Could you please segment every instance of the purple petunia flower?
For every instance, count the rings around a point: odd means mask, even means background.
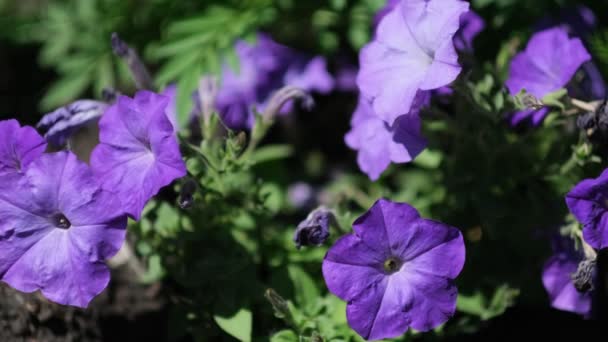
[[[608,247],[608,168],[596,179],[586,179],[578,183],[566,196],[566,202],[570,211],[583,226],[583,236],[585,241],[592,247],[596,249],[600,249]]]
[[[78,100],[44,115],[36,127],[46,132],[44,136],[52,145],[59,147],[64,146],[72,135],[80,129],[97,121],[108,107],[107,103],[93,100]]]
[[[397,203],[381,198],[363,215],[352,224],[354,232],[339,239],[329,250],[323,262],[322,269],[326,284],[331,292],[347,302],[347,319],[350,326],[365,339],[373,340],[396,337],[403,334],[410,327],[419,331],[427,331],[447,321],[454,313],[456,307],[457,289],[452,280],[461,272],[465,259],[465,247],[460,230],[439,222],[421,218],[415,208],[405,203]]]
[[[570,80],[582,64],[591,58],[579,38],[569,38],[567,32],[561,28],[553,28],[535,34],[530,40],[525,51],[518,54],[512,60],[508,79],[506,85],[512,95],[516,95],[523,89],[537,98],[542,99],[545,95],[563,88]],[[516,124],[526,118],[533,116],[536,124],[542,121],[548,110],[539,111],[528,110],[523,114],[516,114],[516,119],[511,123]]]
[[[12,119],[0,121],[0,183],[7,182],[15,182],[15,176],[22,175],[27,166],[34,160],[43,154],[47,145],[44,139],[31,127],[27,126],[21,127],[17,120]]]
[[[580,37],[588,48],[590,43],[588,39],[595,29],[597,25],[597,18],[591,9],[582,5],[563,9],[557,19],[553,17],[546,17],[541,20],[537,26],[537,30],[542,30],[556,26],[561,26],[572,36]],[[588,61],[582,65],[583,75],[583,79],[578,84],[569,86],[568,91],[575,97],[583,99],[592,100],[603,99],[606,94],[606,85],[599,69],[593,61]]]
[[[251,107],[256,107],[257,111],[261,111],[266,105],[272,93],[286,85],[299,87],[307,91],[329,92],[334,87],[334,80],[326,69],[326,60],[321,57],[307,57],[273,41],[270,37],[260,34],[255,46],[240,40],[235,47],[236,53],[239,59],[239,70],[233,70],[230,66],[224,65],[222,75],[222,83],[217,95],[216,104],[221,118],[225,125],[234,130],[248,129],[252,127],[255,118]],[[291,106],[289,103],[281,109],[283,114],[288,112]]]
[[[114,192],[122,202],[126,212],[134,218],[138,220],[145,204],[151,198],[162,188],[178,178],[185,176],[186,170],[172,126],[165,113],[170,98],[147,91],[138,91],[133,99],[121,95],[117,102],[108,109],[100,121],[100,143],[91,154],[91,165],[94,172],[102,181],[104,189]]]
[[[84,307],[108,285],[110,274],[104,261],[116,253],[125,239],[127,219],[119,203],[110,192],[101,189],[100,185],[87,165],[77,160],[76,156],[68,151],[41,155],[32,162],[18,182],[2,184],[0,194],[0,270],[3,281],[23,292],[41,291],[46,298],[61,304]]]
[[[377,180],[381,174],[392,163],[404,163],[412,161],[426,146],[426,141],[422,136],[420,130],[421,123],[418,115],[420,108],[428,99],[428,92],[422,92],[418,96],[409,114],[400,116],[393,125],[389,125],[373,113],[373,109],[368,100],[360,96],[359,102],[351,121],[351,130],[345,135],[345,142],[350,148],[358,151],[357,161],[360,169],[367,174],[372,181]]]
[[[579,268],[579,266],[584,259],[583,253],[575,250],[573,240],[562,238],[558,243],[554,243],[554,254],[545,264],[543,269],[542,280],[544,286],[549,295],[551,306],[557,309],[576,313],[587,316],[591,314],[592,295],[592,291],[579,291],[575,286],[573,278]],[[586,262],[581,265],[586,265]]]
[[[376,115],[389,124],[393,124],[398,117],[409,112],[414,98],[419,90],[433,90],[449,84],[460,74],[461,69],[453,42],[454,35],[459,28],[460,16],[468,10],[470,4],[457,0],[410,0],[402,1],[382,19],[377,29],[375,39],[363,48],[360,55],[360,71],[357,82],[362,95],[371,102]]]

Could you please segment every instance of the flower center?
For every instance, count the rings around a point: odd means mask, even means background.
[[[61,229],[69,229],[71,226],[71,222],[61,213],[57,213],[59,214],[54,215],[51,219],[54,226]]]
[[[401,268],[402,264],[401,260],[395,257],[389,257],[389,258],[385,260],[383,265],[385,273],[391,274],[397,271]]]

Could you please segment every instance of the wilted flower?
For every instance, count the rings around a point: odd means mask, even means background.
[[[191,208],[194,203],[194,196],[198,188],[197,182],[193,178],[188,178],[183,184],[179,194],[178,200],[178,204],[181,209],[187,209]]]
[[[554,244],[554,250],[555,254],[545,263],[542,278],[543,284],[549,295],[552,306],[557,309],[573,312],[583,315],[589,315],[591,312],[592,292],[595,270],[595,260],[585,260],[583,253],[575,250],[573,241],[569,239],[564,239],[558,243]]]
[[[282,112],[282,110],[294,100],[301,100],[304,108],[311,109],[314,105],[314,99],[303,89],[289,85],[281,88],[271,95],[263,111],[262,116],[269,121],[273,119]]]
[[[296,245],[296,248],[299,249],[303,246],[318,246],[324,243],[330,235],[329,229],[331,225],[336,225],[336,220],[332,211],[325,207],[321,206],[310,213],[307,218],[298,225],[293,239]]]
[[[592,247],[596,249],[600,249],[608,247],[608,168],[596,179],[586,179],[578,183],[566,196],[566,202],[570,211],[583,226],[583,236],[585,241]]]
[[[32,127],[26,126],[22,127],[15,119],[0,121],[0,183],[7,182],[15,182],[14,175],[21,175],[25,172],[25,168],[34,160],[44,153],[46,147],[46,143],[42,137]]]
[[[376,181],[381,174],[392,163],[404,163],[412,161],[426,146],[426,141],[422,136],[420,130],[421,123],[418,114],[420,108],[428,98],[428,93],[420,93],[409,114],[400,116],[391,126],[374,114],[372,106],[367,99],[360,97],[358,105],[351,121],[351,130],[345,135],[345,142],[351,148],[358,151],[357,161],[360,169],[368,175],[371,180]]]
[[[57,303],[82,307],[86,307],[92,298],[101,292],[109,282],[110,274],[104,261],[116,253],[124,241],[127,218],[119,203],[110,192],[103,190],[87,165],[77,160],[76,156],[69,152],[60,152],[41,156],[32,162],[18,182],[2,184],[0,194],[0,270],[3,281],[23,292],[41,291],[44,296]]]
[[[586,113],[577,118],[577,126],[585,132],[591,142],[599,144],[604,144],[608,143],[608,101],[604,100],[597,108],[595,111]]]
[[[134,218],[138,220],[145,204],[151,198],[163,187],[171,183],[174,179],[182,177],[187,173],[172,126],[165,113],[169,98],[147,91],[139,91],[133,99],[121,95],[117,102],[108,109],[100,121],[100,143],[91,154],[91,165],[94,172],[101,180],[104,188],[115,193],[122,202],[126,212]]]
[[[447,321],[454,313],[456,306],[457,289],[452,280],[461,272],[465,258],[465,248],[460,230],[439,222],[421,218],[415,208],[405,203],[397,203],[381,198],[362,216],[353,223],[354,232],[339,239],[329,250],[324,260],[322,268],[326,284],[331,292],[347,302],[347,319],[350,326],[363,337],[371,340],[396,337],[403,334],[410,327],[419,331],[427,331]]]
[[[372,103],[375,114],[391,126],[399,116],[410,112],[414,99],[419,90],[432,90],[447,85],[456,79],[461,70],[453,41],[454,35],[459,28],[460,16],[468,10],[470,4],[457,0],[413,0],[402,1],[382,19],[377,29],[375,39],[361,50],[360,59],[361,67],[357,82],[362,95]]]
[[[564,87],[570,80],[582,64],[591,58],[579,38],[569,38],[567,32],[561,28],[553,28],[535,34],[530,40],[525,50],[514,57],[511,63],[509,77],[505,83],[512,95],[517,95],[522,89],[539,99]],[[534,125],[540,123],[549,111],[545,108],[539,109],[529,109],[516,114],[511,120],[511,124],[516,124],[527,118],[532,117]]]
[[[64,146],[68,140],[75,132],[84,127],[95,122],[101,117],[108,106],[106,103],[93,100],[78,100],[44,115],[42,119],[37,123],[37,128],[45,132],[44,136],[48,142],[55,146],[60,147]]]

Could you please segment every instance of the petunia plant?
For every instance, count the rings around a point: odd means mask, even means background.
[[[275,0],[180,2],[163,0],[133,3],[115,0],[65,1],[33,6],[0,1],[0,69],[8,80],[0,84],[0,112],[11,114],[0,120],[0,281],[1,340],[51,339],[66,330],[64,339],[101,340],[120,335],[174,341],[357,342],[371,340],[409,341],[502,340],[530,325],[550,338],[574,331],[580,340],[608,313],[606,283],[608,232],[608,102],[605,98],[608,46],[603,26],[608,8],[602,1],[583,6],[573,1],[364,0],[300,1]],[[17,57],[39,51],[40,62],[54,72],[31,65],[12,70],[13,55],[4,48],[21,47]],[[20,93],[26,83],[32,94]]]

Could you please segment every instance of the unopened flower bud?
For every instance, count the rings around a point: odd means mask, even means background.
[[[188,178],[183,184],[179,194],[178,200],[178,204],[181,209],[187,209],[191,208],[194,203],[194,195],[198,189],[198,185],[196,181],[192,178]]]
[[[266,299],[270,302],[274,310],[275,316],[278,318],[285,318],[290,316],[289,307],[285,299],[281,296],[273,289],[269,287],[266,291],[264,295]]]
[[[298,250],[303,246],[318,246],[324,243],[330,235],[329,231],[329,227],[337,221],[332,211],[325,207],[321,206],[310,213],[307,218],[298,225],[294,237],[294,241]]]
[[[115,54],[126,62],[131,72],[133,78],[136,84],[137,88],[153,90],[154,86],[149,73],[136,51],[133,49],[120,38],[115,31],[111,36],[111,43],[112,49]]]
[[[104,102],[110,103],[114,103],[120,94],[116,89],[108,87],[107,87],[102,90],[101,96]]]
[[[45,114],[35,127],[42,131],[46,140],[53,145],[57,147],[63,147],[71,136],[77,131],[87,125],[94,122],[99,119],[108,106],[107,104],[99,101],[89,100],[79,100],[57,109],[52,112]]]
[[[238,133],[235,140],[235,143],[238,148],[242,150],[246,145],[247,143],[247,134],[244,132],[242,131]]]
[[[587,259],[580,262],[576,271],[570,276],[577,291],[584,293],[593,290],[595,284],[593,284],[596,272],[596,259]]]
[[[200,112],[203,118],[204,122],[208,123],[211,119],[211,116],[215,110],[215,103],[218,91],[218,82],[216,77],[210,76],[203,76],[199,81],[198,89],[197,91],[198,95],[198,99],[197,104],[200,105]]]
[[[270,121],[276,117],[279,113],[282,107],[286,103],[291,100],[302,100],[302,105],[305,109],[310,110],[314,105],[314,101],[312,97],[303,89],[288,85],[280,89],[272,95],[267,106],[264,111],[263,116],[265,120]]]

